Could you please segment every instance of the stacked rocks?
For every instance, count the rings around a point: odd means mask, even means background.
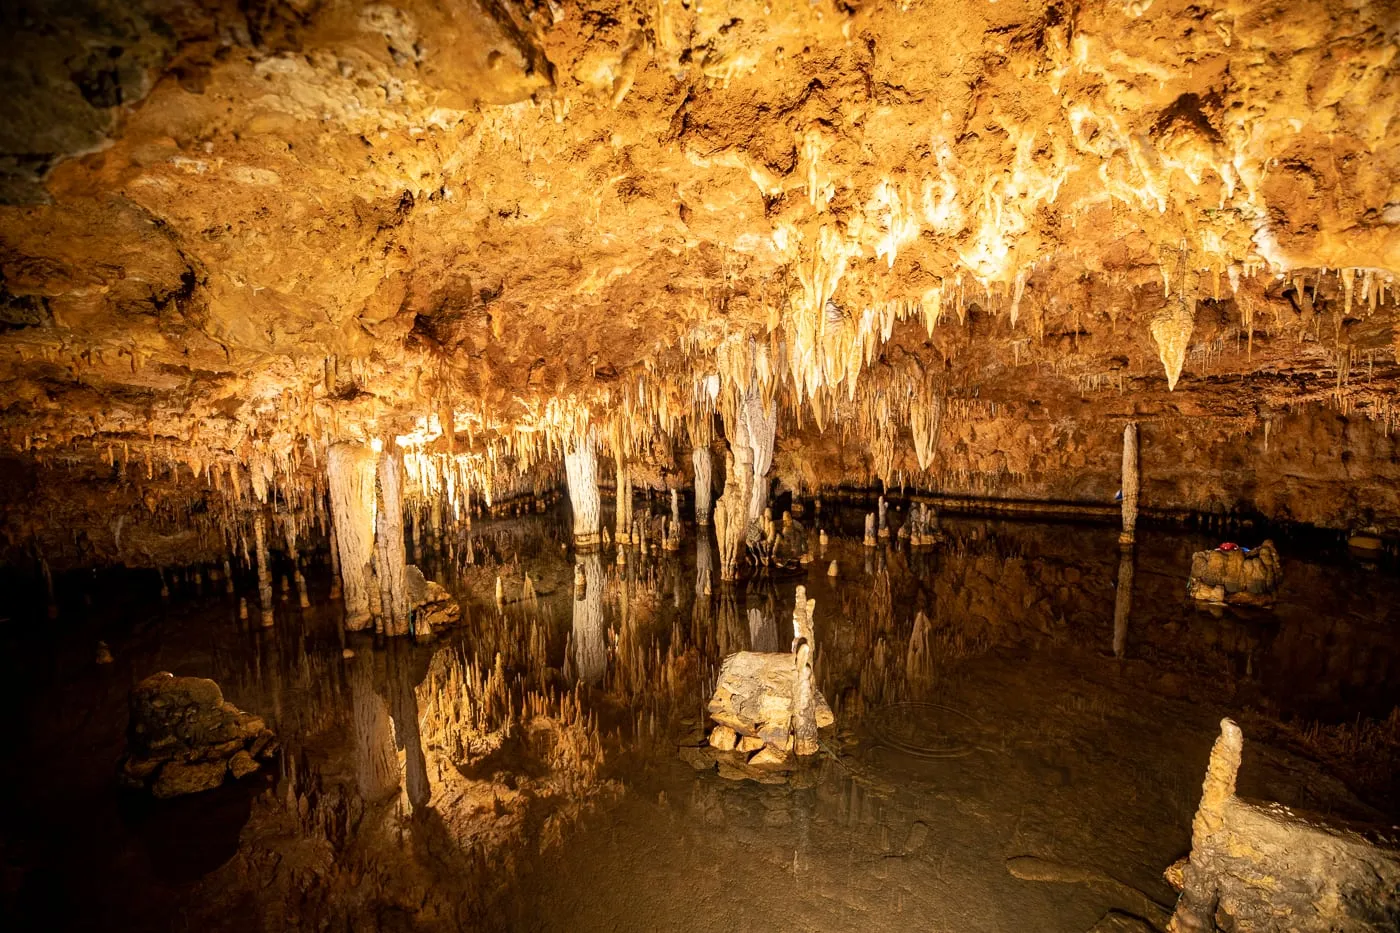
[[[276,751],[275,736],[260,717],[244,712],[224,700],[219,686],[211,679],[175,676],[163,671],[146,678],[131,691],[127,752],[120,763],[119,778],[124,785],[139,790],[149,790],[155,797],[166,798],[217,788],[230,775],[237,779],[257,771]]]
[[[1273,594],[1282,581],[1281,561],[1272,540],[1265,540],[1261,546],[1248,554],[1241,549],[1201,551],[1193,554],[1190,580],[1188,586],[1189,594],[1196,600],[1237,604],[1266,604],[1272,602]]]

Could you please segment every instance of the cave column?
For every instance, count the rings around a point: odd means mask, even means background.
[[[263,509],[259,508],[255,513],[254,522],[257,572],[259,584],[259,597],[261,612],[261,619],[263,627],[272,627],[273,621],[272,583],[267,540],[266,520]]]
[[[731,451],[726,458],[726,472],[724,492],[714,506],[714,521],[719,544],[720,576],[722,582],[735,582],[738,578],[738,560],[746,541],[748,522],[748,507],[751,495],[750,486],[753,477],[751,461],[752,451],[745,438],[731,442]],[[742,430],[735,432],[743,435]]]
[[[697,525],[702,527],[710,525],[712,506],[712,485],[713,461],[711,449],[707,446],[698,446],[693,450],[695,510]]]
[[[1122,530],[1119,543],[1130,544],[1135,540],[1135,532],[1138,512],[1139,476],[1138,451],[1138,426],[1134,421],[1125,426],[1123,435],[1121,507],[1122,519]]]
[[[762,518],[768,505],[769,488],[768,473],[772,465],[777,423],[776,403],[770,400],[766,404],[757,391],[750,389],[743,402],[740,417],[746,421],[748,442],[751,448],[751,496],[748,518],[750,524],[757,522]]]
[[[372,452],[364,445],[353,443],[337,443],[328,450],[327,465],[333,532],[338,552],[346,616],[345,625],[351,631],[363,630],[371,626],[370,591],[373,579],[371,565],[374,543],[375,488],[375,464]]]
[[[405,569],[406,562],[402,491],[402,463],[395,445],[390,439],[379,456],[377,472],[379,498],[376,514],[375,561],[377,579],[379,586],[383,629],[386,635],[395,636],[409,634],[409,610]]]
[[[566,476],[573,512],[574,543],[576,547],[585,548],[597,546],[600,542],[601,520],[601,505],[597,479],[597,457],[594,439],[591,434],[575,442],[575,446],[567,452],[565,458]]]
[[[632,486],[629,467],[623,454],[619,452],[615,455],[616,469],[616,502],[615,517],[616,521],[615,542],[620,546],[631,544],[631,529],[633,517],[632,502]]]

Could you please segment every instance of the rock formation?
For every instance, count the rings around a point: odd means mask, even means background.
[[[1272,601],[1273,594],[1282,581],[1282,569],[1279,556],[1272,541],[1266,540],[1252,553],[1238,547],[1197,552],[1192,557],[1188,591],[1192,598],[1208,602],[1228,602],[1242,604],[1265,605]]]
[[[156,797],[166,798],[218,788],[229,777],[240,779],[258,770],[277,751],[277,742],[261,718],[241,711],[225,700],[215,681],[194,677],[178,677],[164,671],[148,677],[130,691],[128,748],[120,764],[119,777],[124,786],[149,791]]]
[[[1307,933],[1342,930],[1371,933],[1395,929],[1400,923],[1400,848],[1395,847],[1394,830],[1382,830],[1379,836],[1294,813],[1282,805],[1248,803],[1234,795],[1243,746],[1242,732],[1234,722],[1226,718],[1211,753],[1200,805],[1193,822],[1192,849],[1183,874],[1183,893],[1169,927],[1170,933],[1211,933],[1216,930],[1244,933]]]

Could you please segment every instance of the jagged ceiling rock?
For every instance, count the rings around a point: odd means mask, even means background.
[[[625,410],[644,418],[693,405],[698,377],[779,382],[789,413],[821,425],[867,372],[909,353],[959,395],[1073,407],[1086,390],[1110,386],[1137,399],[1139,413],[1240,412],[1240,379],[1251,387],[1244,408],[1333,399],[1386,419],[1395,387],[1393,274],[1400,269],[1400,73],[1396,18],[1381,4],[1151,0],[1073,3],[585,2],[118,2],[24,3],[8,11],[0,138],[0,377],[4,425],[15,448],[152,443],[165,458],[203,460],[296,449],[337,436],[411,431],[431,415],[463,449],[497,438],[516,446]],[[721,348],[738,340],[760,349],[732,367]],[[1365,364],[1369,382],[1347,381],[1342,371]]]

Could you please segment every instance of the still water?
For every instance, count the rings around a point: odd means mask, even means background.
[[[691,535],[682,552],[574,555],[559,514],[482,523],[419,563],[462,600],[463,624],[418,643],[344,635],[326,568],[311,566],[312,608],[280,600],[272,630],[242,622],[223,586],[182,580],[164,603],[152,576],[130,573],[69,580],[57,623],[7,622],[3,661],[15,731],[1,771],[13,803],[2,819],[4,909],[22,928],[178,930],[789,930],[1086,931],[1112,910],[1143,917],[1175,900],[1160,872],[1186,851],[1208,750],[1224,714],[1239,720],[1247,738],[1240,793],[1345,817],[1382,822],[1400,812],[1394,762],[1400,738],[1392,712],[1399,702],[1395,569],[1283,541],[1285,583],[1271,610],[1198,608],[1183,595],[1191,551],[1219,543],[1200,535],[1144,528],[1135,551],[1121,552],[1113,527],[945,519],[935,548],[861,547],[859,514],[809,511],[784,537],[814,562],[729,592],[720,586],[714,544]],[[823,752],[780,787],[731,782],[683,762],[677,747],[704,742],[703,710],[720,659],[734,651],[787,645],[797,584],[815,599],[818,683],[838,715]],[[284,750],[267,772],[191,798],[157,803],[119,792],[112,778],[124,741],[127,690],[158,669],[217,679],[228,701],[268,719]],[[1007,860],[1027,855],[1101,876],[1092,883],[1021,880],[1007,871]],[[93,663],[98,639],[111,645],[113,665]],[[824,552],[815,535],[821,524],[833,532]],[[499,575],[507,604],[494,603]]]

